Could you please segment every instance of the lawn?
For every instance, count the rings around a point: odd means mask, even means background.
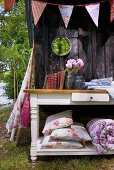
[[[24,144],[24,140],[21,145],[17,145],[13,142],[11,142],[7,139],[5,137],[6,131],[5,127],[5,123],[6,123],[10,114],[12,107],[4,109],[1,111],[0,112],[0,170],[34,170],[32,169],[39,170],[114,170],[114,155],[110,155],[102,156],[101,155],[97,156],[56,156],[38,157],[36,164],[37,165],[33,168],[31,165],[31,162],[29,154],[30,148],[30,143],[29,141],[25,143]]]

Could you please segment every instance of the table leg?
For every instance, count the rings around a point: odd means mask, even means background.
[[[36,163],[35,162],[37,158],[37,140],[39,136],[39,105],[38,107],[36,103],[36,107],[34,104],[34,108],[32,105],[31,108],[31,148],[30,152],[32,163]]]

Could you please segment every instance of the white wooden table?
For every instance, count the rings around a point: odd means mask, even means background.
[[[42,138],[44,137],[39,137],[39,112],[39,106],[42,105],[114,105],[114,101],[111,100],[108,93],[104,90],[63,90],[35,89],[29,89],[23,91],[30,94],[30,98],[31,118],[31,148],[30,153],[32,162],[35,162],[37,158],[38,155],[96,155],[98,154],[95,150],[93,146],[90,144],[89,144],[83,148],[79,149],[42,149],[41,146]],[[110,151],[105,154],[114,154],[114,151]]]

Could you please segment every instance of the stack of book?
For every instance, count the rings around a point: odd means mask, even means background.
[[[59,71],[59,72],[48,75],[46,75],[43,88],[46,89],[63,89],[64,85],[65,73],[65,71]]]

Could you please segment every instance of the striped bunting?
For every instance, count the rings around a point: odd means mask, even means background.
[[[34,24],[36,25],[39,20],[39,19],[41,16],[47,4],[48,3],[41,2],[34,0],[32,0],[32,13],[33,11]]]
[[[98,28],[98,26],[99,12],[100,4],[99,3],[94,5],[88,5],[84,7],[87,9],[87,10],[93,21]]]
[[[10,10],[15,2],[15,0],[4,0],[4,11],[6,12]]]
[[[110,21],[112,22],[114,19],[114,0],[110,0]]]
[[[59,9],[63,20],[66,28],[67,28],[68,24],[70,20],[71,15],[73,10],[73,6],[61,5],[59,5]]]

